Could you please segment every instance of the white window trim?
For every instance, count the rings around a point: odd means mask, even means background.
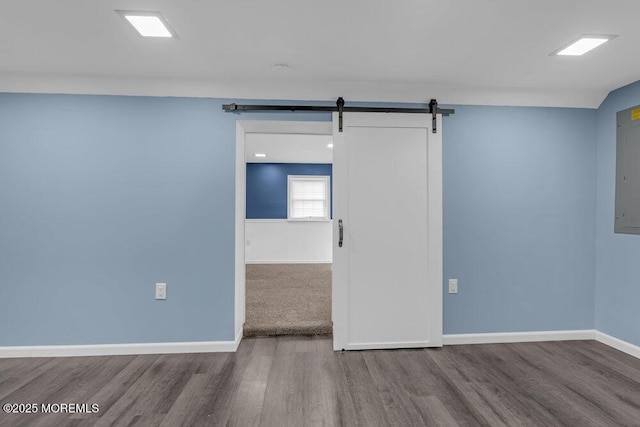
[[[324,175],[287,175],[287,220],[297,222],[326,222],[331,220],[331,181],[330,176]],[[298,218],[291,218],[291,209],[292,205],[291,200],[291,180],[322,180],[326,181],[325,190],[325,198],[326,202],[325,207],[325,213],[324,217]]]

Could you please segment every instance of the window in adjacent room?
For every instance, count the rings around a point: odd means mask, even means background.
[[[288,220],[295,220],[320,221],[325,221],[329,220],[330,188],[330,176],[300,176],[288,175]]]

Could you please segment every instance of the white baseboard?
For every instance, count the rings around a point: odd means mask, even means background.
[[[465,334],[449,334],[443,336],[443,345],[449,345],[482,344],[505,343],[532,342],[575,340],[593,340],[596,335],[596,330],[571,330],[567,331],[547,331],[525,332],[489,333]]]
[[[598,331],[596,330],[572,330],[568,331],[548,331],[526,332],[502,333],[457,334],[443,335],[443,345],[489,344],[502,343],[536,342],[551,341],[582,340],[595,340],[623,352],[640,359],[640,347]]]
[[[245,264],[330,264],[334,261],[330,260],[261,260],[253,260],[251,261],[246,261]]]
[[[598,331],[596,331],[595,340],[623,352],[640,359],[640,347],[609,335]]]
[[[101,356],[116,355],[170,354],[181,353],[236,352],[244,333],[241,327],[233,341],[187,342],[122,344],[88,345],[34,346],[14,346],[0,347],[0,358],[51,357]],[[498,333],[460,334],[449,334],[443,336],[443,345],[486,344],[554,341],[577,340],[595,340],[630,355],[640,359],[640,347],[598,331],[594,330],[575,330],[571,331],[550,331]],[[403,347],[425,347],[424,343],[401,343]],[[348,349],[362,349],[370,347],[366,344],[360,345],[350,345]]]
[[[184,353],[236,352],[242,337],[242,328],[234,341],[185,342],[161,343],[112,344],[92,345],[64,345],[42,346],[12,346],[0,347],[0,358],[50,357],[104,356],[117,355],[169,354]]]

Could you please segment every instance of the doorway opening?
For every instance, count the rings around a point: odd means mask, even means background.
[[[439,347],[442,343],[442,116],[434,112],[433,117],[419,114],[381,114],[377,112],[351,112],[343,114],[344,122],[340,118],[340,112],[333,113],[332,122],[301,122],[237,121],[236,156],[236,341],[240,341],[245,318],[245,263],[246,163],[245,140],[251,134],[331,135],[333,139],[334,217],[337,223],[332,229],[332,263],[331,304],[334,350],[352,350],[394,348]],[[398,207],[411,206],[398,217]]]
[[[244,186],[243,233],[244,302],[242,328],[243,336],[306,335],[327,335],[332,333],[332,264],[333,242],[332,219],[332,140],[330,125],[310,122],[311,128],[301,133],[300,122],[287,129],[286,122],[280,122],[280,131],[260,129],[259,121],[253,132],[244,132],[243,157]]]

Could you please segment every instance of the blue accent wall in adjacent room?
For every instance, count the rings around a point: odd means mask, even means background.
[[[330,176],[332,181],[332,164],[272,163],[247,163],[246,168],[246,219],[286,219],[288,204],[288,175],[299,175]]]
[[[596,274],[596,330],[631,343],[640,347],[640,261],[640,235],[614,234],[616,157],[616,113],[621,110],[640,105],[640,81],[630,85],[611,92],[597,111],[597,143],[598,157],[597,180],[597,217],[596,240],[597,255]]]

